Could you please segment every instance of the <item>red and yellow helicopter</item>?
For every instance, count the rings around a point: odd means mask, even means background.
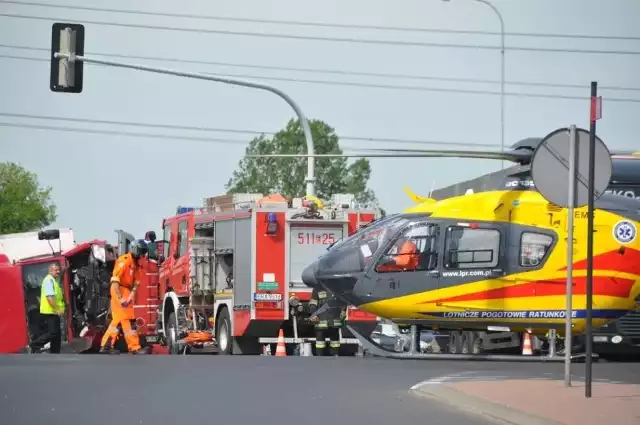
[[[309,287],[320,285],[342,301],[400,324],[416,324],[439,329],[474,330],[501,327],[517,332],[543,334],[553,327],[563,334],[566,314],[567,238],[567,209],[549,203],[530,185],[512,184],[526,179],[530,169],[530,162],[536,147],[515,144],[513,150],[505,152],[481,151],[370,149],[361,154],[321,154],[314,157],[453,157],[494,159],[516,162],[516,166],[507,169],[487,187],[438,201],[408,192],[417,205],[404,212],[388,216],[373,223],[335,244],[304,271],[302,278]],[[594,218],[593,327],[600,327],[635,309],[640,290],[640,239],[636,236],[640,223],[640,200],[604,193],[596,200]],[[575,334],[584,332],[586,323],[586,207],[575,209],[572,316]],[[248,155],[258,157],[309,157],[304,154]]]

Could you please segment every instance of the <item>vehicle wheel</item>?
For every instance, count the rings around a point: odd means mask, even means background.
[[[165,333],[169,354],[175,355],[180,354],[180,348],[176,342],[178,338],[177,319],[174,311],[169,316],[168,322],[166,325],[166,329]]]
[[[462,332],[460,331],[451,331],[450,333],[449,344],[449,353],[452,354],[457,354],[462,352]]]
[[[219,314],[216,320],[216,339],[219,349],[219,353],[222,355],[232,355],[232,347],[233,343],[232,338],[230,318],[227,308],[223,308]]]

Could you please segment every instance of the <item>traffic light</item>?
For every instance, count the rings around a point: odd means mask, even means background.
[[[75,57],[84,55],[84,45],[85,31],[84,26],[80,24],[54,23],[52,26],[52,33],[50,79],[50,90],[54,92],[77,93],[81,93],[83,88],[83,62]],[[63,57],[56,57],[57,54],[66,55]]]

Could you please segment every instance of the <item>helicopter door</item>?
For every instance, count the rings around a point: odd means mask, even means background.
[[[118,256],[123,255],[129,252],[130,245],[135,239],[133,235],[122,230],[116,230],[118,237]]]
[[[440,270],[439,287],[443,289],[472,282],[504,277],[507,227],[501,223],[484,223],[480,224],[462,223],[456,223],[447,227],[444,233],[444,239],[443,259]]]
[[[400,235],[380,258],[375,267],[375,285],[371,296],[378,299],[392,298],[438,288],[438,279],[431,276],[430,272],[437,269],[439,228],[437,224],[422,222],[417,222],[410,225],[400,233]]]

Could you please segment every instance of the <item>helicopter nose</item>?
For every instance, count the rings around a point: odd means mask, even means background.
[[[303,283],[308,287],[313,289],[318,286],[318,282],[316,277],[316,273],[318,265],[318,261],[316,261],[305,268],[302,273],[301,278]]]
[[[345,299],[342,297],[346,289],[350,293],[353,286],[353,283],[345,285],[345,282],[341,279],[335,279],[330,270],[320,267],[319,261],[318,259],[304,269],[301,276],[302,282],[308,287],[312,289],[315,288],[328,291],[340,298]],[[320,274],[321,278],[318,278],[318,274]]]

